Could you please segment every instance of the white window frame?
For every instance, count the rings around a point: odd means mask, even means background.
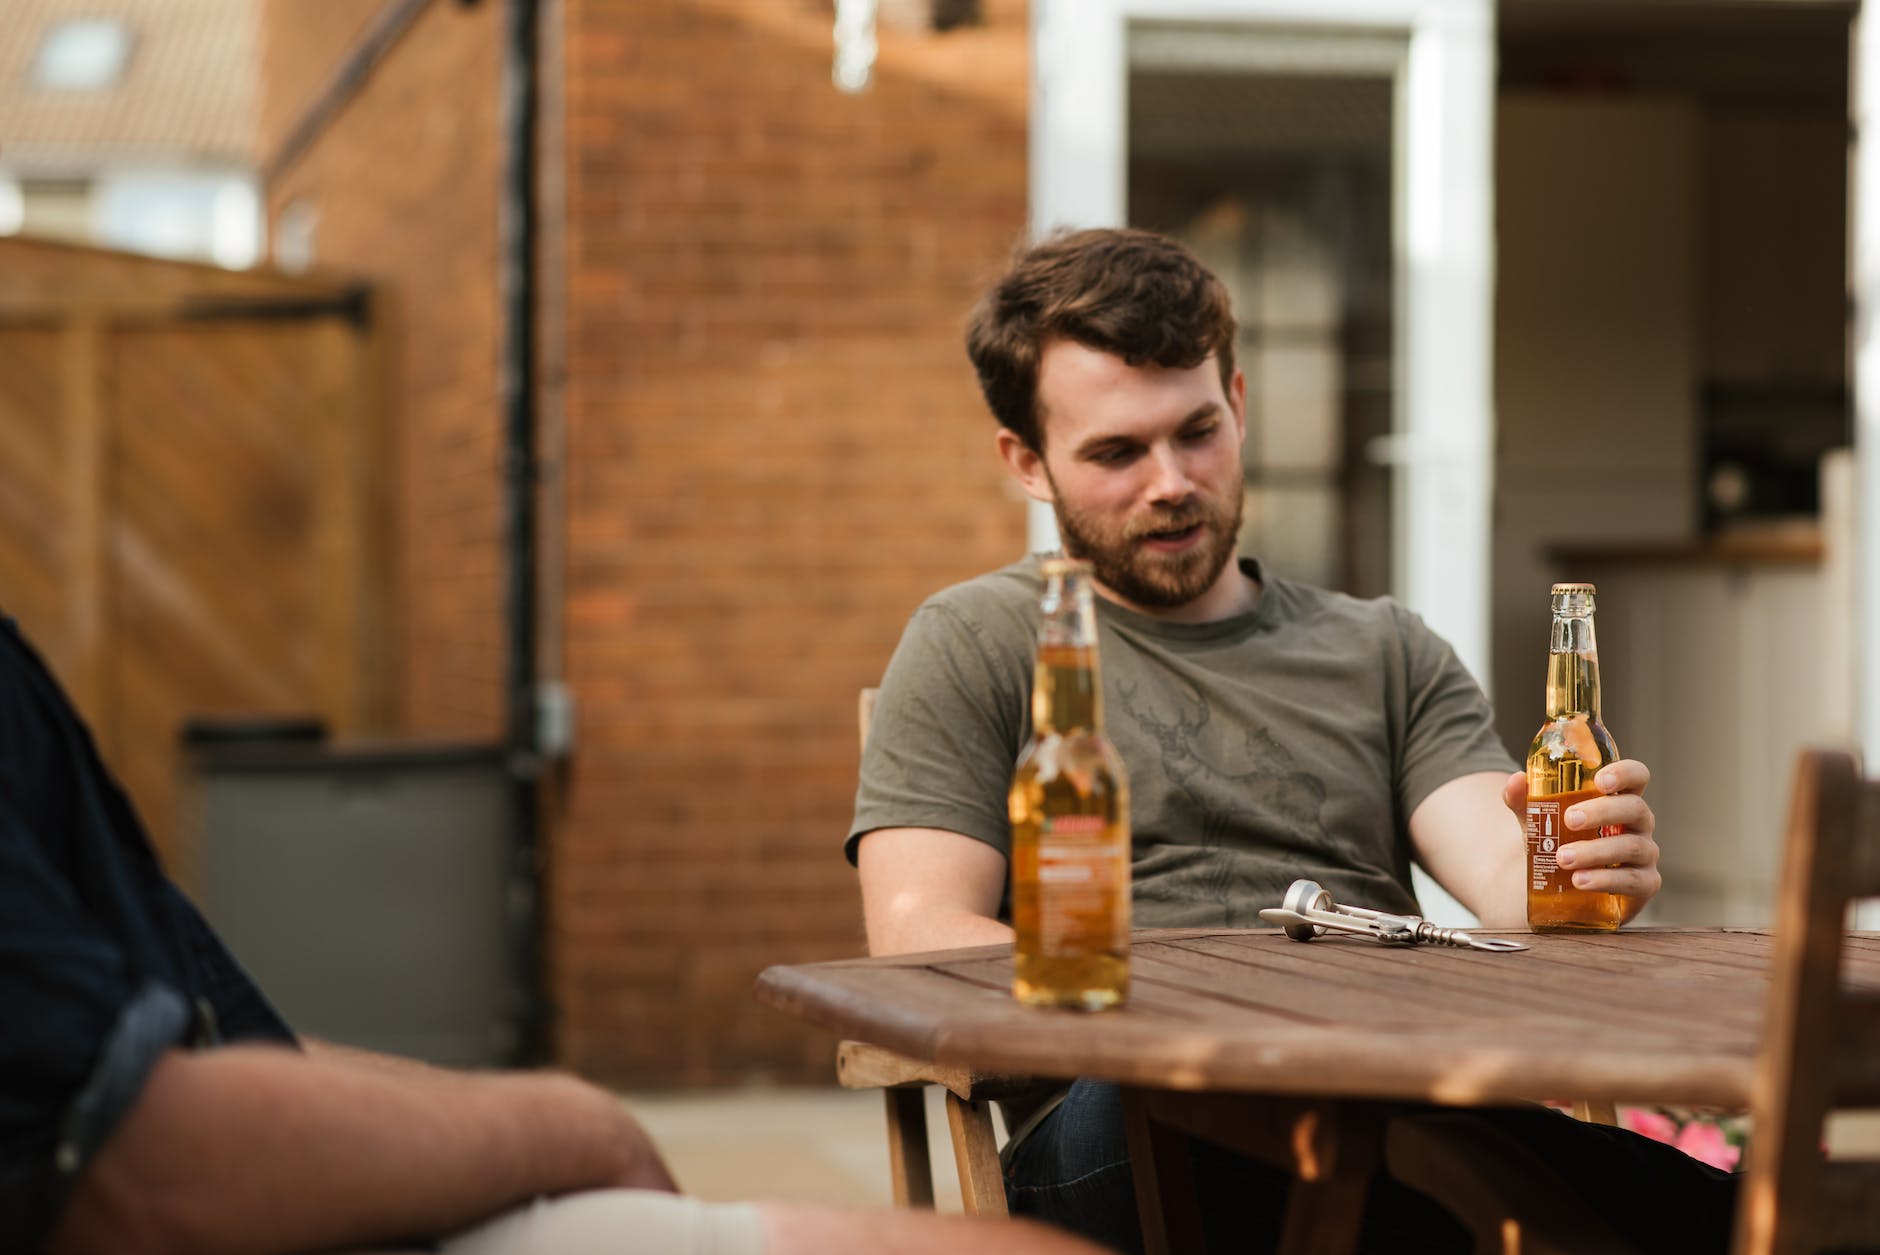
[[[1033,0],[1030,180],[1031,229],[1035,238],[1061,227],[1120,225],[1126,221],[1128,25],[1135,21],[1236,23],[1401,33],[1407,50],[1397,77],[1395,205],[1397,340],[1393,435],[1378,451],[1393,464],[1393,581],[1395,594],[1443,635],[1486,689],[1489,675],[1493,412],[1492,405],[1494,12],[1492,0]],[[1033,507],[1030,532],[1034,549],[1056,545],[1049,507]]]

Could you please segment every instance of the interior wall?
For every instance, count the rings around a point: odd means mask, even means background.
[[[1550,553],[1554,546],[1688,538],[1695,528],[1693,465],[1697,363],[1693,221],[1697,191],[1695,110],[1674,97],[1587,98],[1548,93],[1503,93],[1498,118],[1497,503],[1494,538],[1495,689],[1501,732],[1510,749],[1522,753],[1540,720],[1551,581],[1577,576],[1558,567]]]
[[[1847,439],[1845,362],[1845,186],[1847,14],[1814,7],[1515,2],[1502,6],[1501,92],[1497,123],[1497,497],[1494,554],[1494,676],[1503,737],[1520,752],[1538,720],[1550,581],[1580,576],[1555,559],[1560,548],[1683,542],[1783,528],[1813,535],[1818,458]]]
[[[1765,923],[1769,917],[1787,791],[1786,765],[1801,745],[1836,737],[1853,668],[1832,627],[1853,617],[1846,581],[1835,576],[1842,531],[1823,524],[1822,466],[1852,439],[1847,379],[1846,212],[1849,5],[1576,3],[1518,0],[1503,7],[1500,116],[1496,662],[1503,736],[1520,751],[1539,720],[1549,581],[1566,578],[1597,582],[1604,713],[1622,753],[1649,763],[1666,887],[1648,910],[1648,923]]]

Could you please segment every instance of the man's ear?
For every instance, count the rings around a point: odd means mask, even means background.
[[[997,449],[1008,470],[1034,500],[1049,503],[1054,502],[1055,495],[1041,455],[1009,428],[1000,427],[996,437]]]
[[[1245,404],[1246,384],[1244,372],[1237,367],[1231,380],[1227,398],[1234,417],[1239,442],[1244,443],[1246,430],[1245,417]]]

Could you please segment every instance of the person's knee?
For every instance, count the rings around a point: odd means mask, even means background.
[[[1030,1217],[1098,1241],[1114,1250],[1139,1250],[1140,1235],[1121,1094],[1116,1085],[1079,1080],[1055,1110],[1012,1152],[1006,1180],[1008,1205],[1013,1215]]]
[[[620,1255],[624,1235],[631,1235],[636,1249],[686,1255],[764,1255],[758,1208],[751,1204],[714,1204],[662,1191],[611,1189],[537,1200],[455,1237],[443,1245],[443,1255]]]
[[[1101,1082],[1077,1081],[1057,1107],[1013,1153],[1011,1179],[1023,1183],[1061,1183],[1075,1181],[1118,1166],[1128,1168],[1129,1152],[1121,1093],[1116,1085]]]
[[[830,1252],[865,1251],[888,1255],[952,1255],[969,1250],[978,1255],[1107,1255],[1103,1251],[1078,1238],[1027,1222],[938,1216],[933,1213],[833,1207],[808,1203],[770,1202],[756,1205],[762,1233],[762,1255],[826,1255]]]

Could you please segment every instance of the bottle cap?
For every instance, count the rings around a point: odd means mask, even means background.
[[[1556,583],[1552,585],[1551,590],[1552,595],[1575,594],[1593,594],[1597,591],[1595,585],[1591,583],[1576,583]]]

